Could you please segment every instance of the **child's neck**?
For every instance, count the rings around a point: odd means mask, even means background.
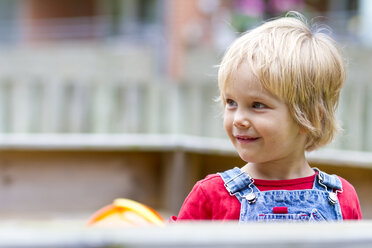
[[[274,180],[282,180],[300,178],[310,176],[316,173],[311,168],[305,158],[303,160],[298,162],[294,164],[285,164],[285,165],[278,163],[273,162],[267,163],[248,163],[241,169],[252,177],[257,179]]]

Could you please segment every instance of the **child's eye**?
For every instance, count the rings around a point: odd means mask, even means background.
[[[256,109],[261,109],[266,108],[268,107],[264,104],[259,102],[254,102],[252,105],[252,107]]]
[[[226,106],[229,107],[235,107],[237,105],[235,101],[231,99],[226,99]]]

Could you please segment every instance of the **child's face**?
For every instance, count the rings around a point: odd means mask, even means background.
[[[303,156],[306,139],[304,132],[300,132],[300,128],[290,115],[288,108],[285,102],[279,99],[263,88],[260,82],[252,73],[248,65],[243,63],[226,87],[224,94],[225,99],[224,122],[224,127],[228,135],[240,156],[245,162],[261,163],[280,162],[278,161],[288,162],[289,158],[292,163],[296,156]]]

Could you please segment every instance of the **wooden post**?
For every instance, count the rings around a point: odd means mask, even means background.
[[[174,152],[166,153],[164,155],[165,169],[165,173],[163,173],[164,179],[164,196],[166,209],[170,210],[174,214],[178,213],[179,210],[187,193],[185,189],[185,186],[187,182],[186,177],[187,172],[186,163],[186,156],[184,151],[180,150],[175,150]]]

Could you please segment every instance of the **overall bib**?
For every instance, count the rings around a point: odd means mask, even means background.
[[[236,167],[232,169],[219,174],[223,180],[226,188],[229,193],[237,197],[241,204],[240,218],[238,222],[258,221],[262,222],[273,221],[343,221],[340,204],[337,197],[337,193],[342,191],[342,185],[340,179],[335,175],[329,175],[317,169],[318,173],[314,181],[313,188],[305,190],[285,190],[259,191],[254,184],[254,180],[240,169]]]

